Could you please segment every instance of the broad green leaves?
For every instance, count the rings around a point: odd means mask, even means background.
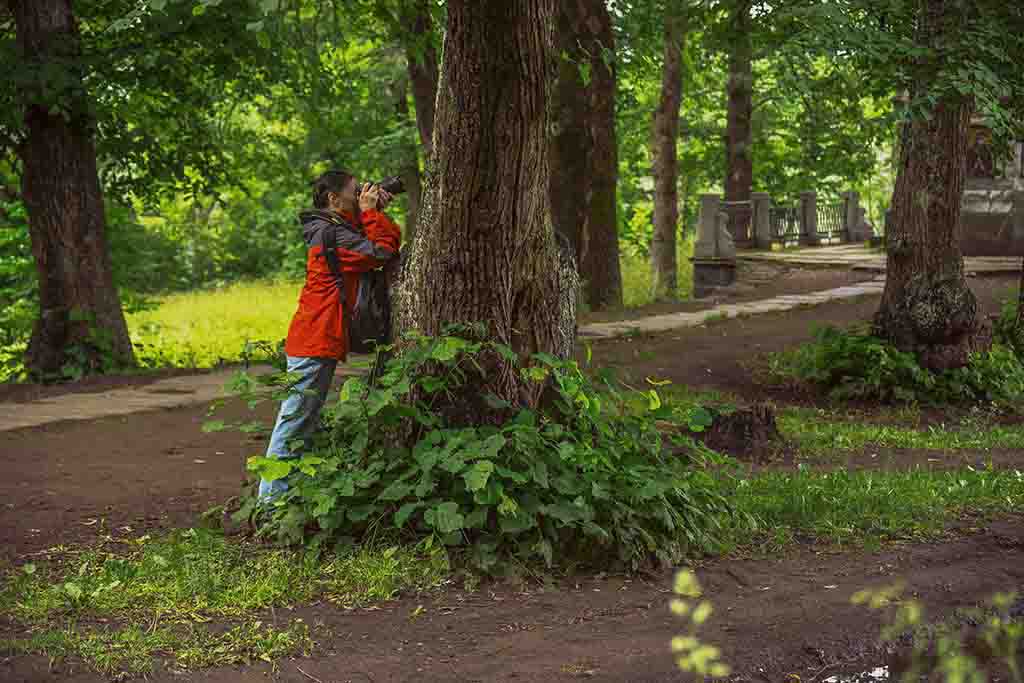
[[[465,526],[465,518],[459,511],[459,507],[457,503],[449,501],[427,510],[424,516],[425,522],[440,533],[445,534],[460,530]]]
[[[485,487],[490,476],[494,471],[495,468],[494,463],[488,460],[481,460],[473,464],[462,473],[467,489],[472,492],[479,491]]]
[[[357,539],[384,524],[410,534],[432,538],[464,556],[482,571],[490,571],[508,557],[554,564],[571,555],[606,561],[610,556],[629,566],[654,553],[675,558],[686,547],[713,547],[709,531],[728,510],[724,500],[712,491],[706,474],[690,465],[694,460],[667,454],[654,422],[667,408],[651,409],[652,393],[635,391],[622,396],[611,384],[600,395],[576,364],[541,355],[532,359],[550,382],[556,397],[551,408],[541,411],[524,409],[496,424],[450,425],[444,413],[430,408],[439,397],[462,396],[482,385],[485,356],[496,347],[449,336],[438,339],[415,338],[391,361],[374,387],[356,379],[345,383],[340,401],[326,411],[331,430],[304,457],[293,460],[251,458],[250,469],[267,479],[289,476],[289,495],[273,509],[266,530],[285,540],[322,544],[339,537]],[[404,435],[415,424],[411,441]]]

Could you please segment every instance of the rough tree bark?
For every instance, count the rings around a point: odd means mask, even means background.
[[[752,143],[753,80],[752,61],[753,50],[751,38],[750,0],[735,0],[731,22],[731,33],[732,49],[730,53],[727,101],[725,202],[749,202],[751,198],[753,176]],[[733,204],[728,207],[730,233],[737,242],[747,242],[751,239],[750,228],[752,209],[749,204]]]
[[[33,375],[46,377],[60,373],[73,350],[82,355],[85,371],[98,370],[110,359],[127,364],[135,360],[118,294],[114,286],[105,231],[104,203],[98,177],[92,122],[82,92],[81,75],[76,71],[75,60],[80,51],[79,36],[70,0],[10,0],[9,7],[15,18],[18,45],[26,62],[61,70],[75,85],[64,89],[68,98],[67,117],[43,105],[30,103],[39,93],[26,92],[25,138],[18,151],[23,163],[22,194],[28,213],[32,248],[39,279],[40,312],[28,348],[26,366]]]
[[[660,103],[653,116],[652,147],[653,172],[655,181],[654,218],[651,252],[654,297],[658,300],[674,299],[677,295],[678,283],[677,242],[678,220],[678,180],[677,143],[682,92],[682,53],[685,28],[683,15],[666,14],[664,28],[664,54]]]
[[[554,48],[555,0],[450,0],[436,114],[435,147],[416,238],[399,290],[399,329],[437,335],[450,323],[485,323],[488,338],[509,345],[521,356],[543,351],[565,358],[572,354],[575,330],[574,270],[564,268],[552,226],[548,196],[549,146],[547,142],[549,97],[555,74]],[[485,386],[471,388],[476,397],[490,392],[507,401],[536,405],[543,387],[523,377],[514,364],[497,354],[490,359]]]
[[[433,28],[429,0],[408,0],[403,6],[402,25],[409,27],[409,32],[404,42],[406,51],[407,67],[412,90],[418,130],[425,154],[425,158],[429,159],[432,153],[432,141],[438,80],[438,59],[433,40]]]
[[[567,0],[559,5],[558,31],[559,51],[569,59],[560,59],[555,95],[557,124],[552,140],[551,202],[555,227],[571,244],[584,282],[586,303],[595,311],[622,305],[622,290],[617,221],[617,194],[618,166],[615,121],[616,76],[611,18],[603,0]],[[590,75],[583,78],[583,68]]]
[[[969,127],[973,106],[968,99],[946,95],[932,109],[930,117],[914,116],[901,131],[900,158],[887,233],[888,266],[885,290],[875,320],[875,332],[904,350],[915,352],[923,366],[937,371],[966,365],[971,351],[985,349],[991,338],[978,315],[978,304],[964,277],[964,264],[960,244],[961,199],[964,186]],[[922,45],[941,46],[947,33],[959,30],[960,5],[954,0],[924,0],[918,29]],[[927,71],[917,78],[910,94],[913,101],[929,86]]]

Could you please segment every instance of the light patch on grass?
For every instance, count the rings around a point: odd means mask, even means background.
[[[208,368],[221,363],[242,361],[247,342],[268,342],[276,344],[285,337],[303,285],[300,281],[239,281],[224,287],[170,295],[159,298],[152,309],[130,314],[127,319],[132,339],[138,346],[138,357],[145,366],[154,367],[164,366]],[[638,256],[624,255],[621,260],[625,307],[637,307],[652,303],[652,279],[649,259]],[[691,237],[679,243],[679,276],[678,299],[689,299],[692,292],[692,263],[693,241]]]
[[[168,365],[184,367],[211,367],[222,362],[240,361],[247,342],[268,341],[275,343],[286,336],[289,323],[296,309],[301,282],[279,281],[248,281],[235,283],[224,288],[176,294],[161,298],[154,309],[129,315],[128,322],[133,342],[142,345],[140,356],[153,365]]]

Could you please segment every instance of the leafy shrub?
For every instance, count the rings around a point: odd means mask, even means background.
[[[862,330],[843,330],[829,326],[817,330],[814,341],[771,357],[769,373],[778,380],[795,380],[827,389],[831,397],[839,400],[860,399],[907,402],[942,403],[965,401],[989,401],[1001,404],[1012,404],[1024,397],[1024,364],[1009,347],[997,342],[988,353],[972,355],[969,366],[940,373],[930,371],[919,364],[914,354],[898,350],[887,342]]]
[[[1013,350],[1018,357],[1024,359],[1024,325],[1019,324],[1019,305],[1017,299],[1010,299],[1004,302],[1000,315],[994,321],[993,332],[996,341]]]
[[[432,537],[457,550],[477,570],[496,573],[513,562],[556,564],[565,559],[597,564],[633,567],[652,557],[671,562],[688,551],[716,548],[713,530],[732,514],[715,477],[700,464],[719,457],[693,446],[691,459],[668,453],[654,421],[671,413],[654,392],[624,395],[608,384],[602,392],[573,364],[539,353],[533,365],[519,369],[530,380],[549,384],[552,400],[539,410],[511,407],[493,396],[480,397],[496,414],[508,416],[492,425],[460,426],[446,414],[453,398],[480,384],[489,353],[515,358],[511,350],[499,344],[446,336],[438,338],[412,337],[374,385],[359,377],[346,381],[337,404],[325,414],[329,428],[299,460],[250,459],[249,468],[266,479],[288,477],[290,488],[270,508],[262,530],[292,544],[305,541],[318,548],[329,541],[350,542],[389,528],[410,537]],[[244,519],[257,507],[250,498],[237,516]],[[643,411],[629,404],[639,396],[645,401]]]

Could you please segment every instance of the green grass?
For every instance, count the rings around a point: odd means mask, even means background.
[[[212,633],[204,627],[191,624],[185,627],[158,626],[145,628],[135,625],[116,627],[84,627],[69,623],[59,628],[47,627],[16,638],[0,639],[0,653],[42,655],[56,660],[79,659],[98,672],[111,677],[145,674],[152,671],[154,656],[167,655],[178,668],[189,669],[246,664],[258,661],[272,662],[280,657],[312,654],[314,646],[309,627],[298,618],[282,629],[256,621],[231,628],[220,634]]]
[[[650,259],[638,256],[624,255],[620,261],[622,275],[624,304],[626,308],[633,308],[653,303]],[[693,267],[689,259],[693,256],[694,239],[692,235],[679,241],[677,250],[678,272],[678,282],[677,297],[682,300],[691,298],[693,289]]]
[[[330,557],[230,541],[215,531],[191,528],[155,540],[144,536],[113,553],[103,546],[69,554],[49,566],[28,564],[9,572],[0,591],[0,611],[16,623],[25,635],[0,641],[0,649],[16,653],[35,653],[57,658],[76,657],[102,673],[149,671],[152,657],[164,654],[186,669],[272,658],[309,650],[313,646],[308,627],[299,620],[284,620],[280,627],[270,628],[259,616],[269,608],[285,608],[319,599],[348,607],[391,599],[402,592],[427,590],[438,586],[450,572],[444,553],[429,553],[408,547],[368,548]],[[211,621],[236,625],[220,634],[209,629]]]
[[[144,355],[153,358],[153,364],[183,367],[211,367],[221,362],[232,362],[240,360],[247,342],[268,341],[275,343],[286,336],[289,323],[296,309],[301,283],[284,281],[238,282],[223,288],[170,295],[159,299],[156,308],[127,316],[133,342],[145,345]]]
[[[1010,449],[1024,449],[1024,425],[1002,426],[978,422],[963,424],[950,429],[933,426],[920,429],[827,418],[829,414],[811,409],[788,408],[777,416],[777,422],[782,435],[797,446],[802,453],[809,455],[827,454],[832,451],[858,450],[866,447],[933,450],[940,451]]]
[[[859,543],[911,538],[938,533],[959,516],[966,513],[979,514],[1018,511],[1024,506],[1024,476],[1021,472],[967,468],[943,472],[919,469],[902,472],[840,470],[827,473],[814,472],[803,465],[797,472],[764,473],[752,478],[737,480],[730,495],[738,510],[758,520],[762,531],[784,543],[798,533],[837,543]]]

